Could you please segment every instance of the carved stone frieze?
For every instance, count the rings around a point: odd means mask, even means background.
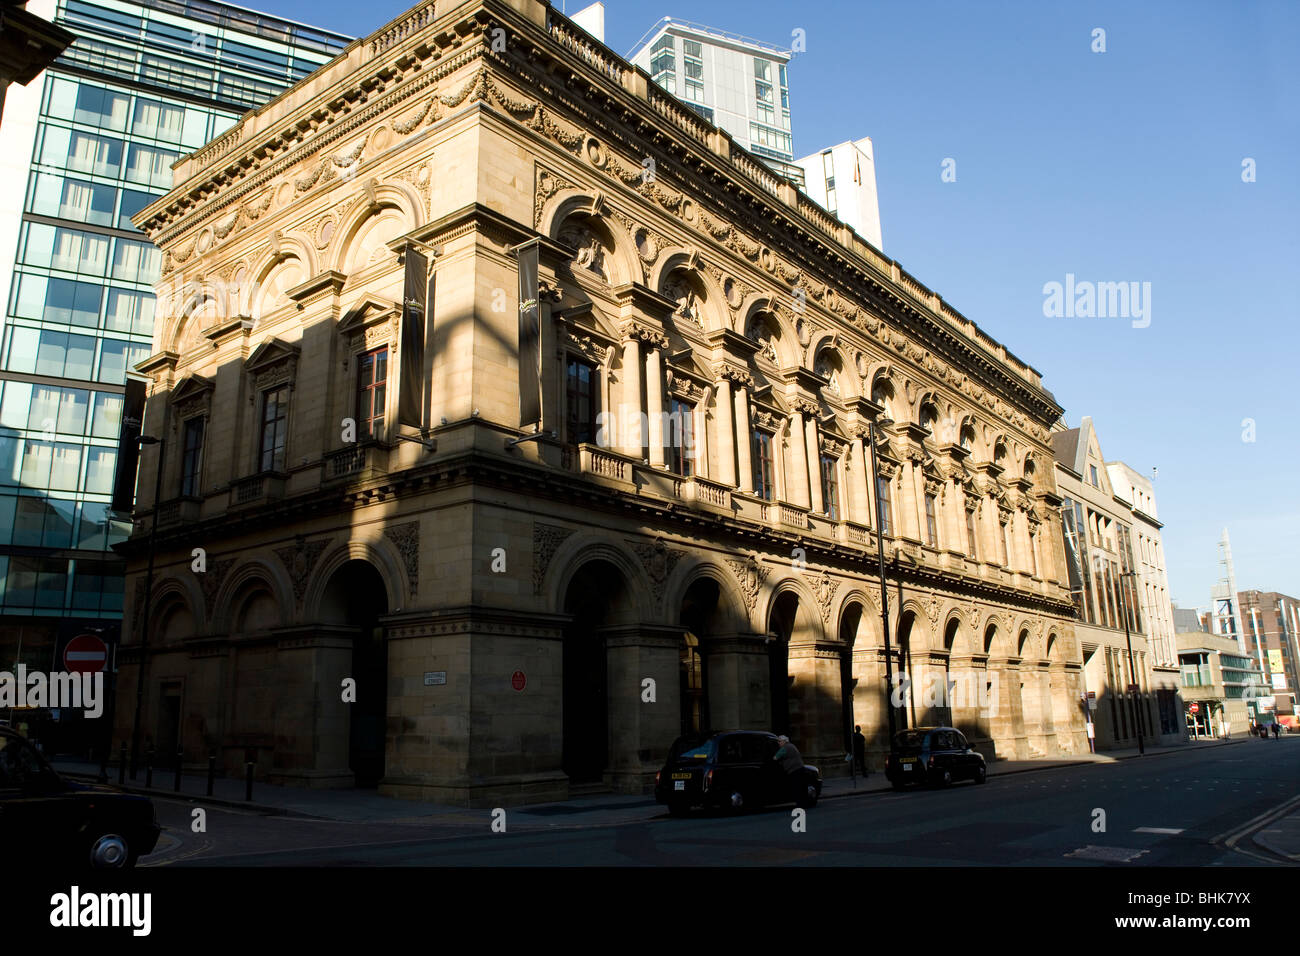
[[[769,573],[769,569],[761,565],[755,556],[751,555],[744,560],[727,559],[727,563],[737,578],[746,603],[747,609],[752,612],[755,607],[760,590]]]
[[[400,525],[385,527],[384,534],[396,547],[402,559],[407,578],[409,597],[413,599],[418,595],[419,563],[419,521],[410,521]]]
[[[573,529],[538,522],[534,524],[533,535],[533,566],[532,571],[534,594],[541,594],[543,582],[551,560],[558,549],[568,537],[573,534]]]

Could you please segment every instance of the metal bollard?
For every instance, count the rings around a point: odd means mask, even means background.
[[[154,748],[150,747],[146,753],[146,788],[152,788],[153,763],[155,754]]]
[[[176,754],[174,777],[174,792],[180,793],[181,788],[181,780],[183,756],[183,750],[178,750]]]
[[[254,770],[255,764],[249,761],[246,765],[246,802],[252,802],[252,794]]]
[[[216,760],[215,753],[210,753],[208,760],[208,768],[206,793],[209,797],[213,795],[214,780]]]
[[[119,786],[123,785],[125,781],[126,766],[127,760],[127,744],[122,741],[120,752],[118,782]]]

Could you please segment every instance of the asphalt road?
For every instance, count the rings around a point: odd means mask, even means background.
[[[389,823],[343,823],[207,808],[207,833],[191,833],[191,803],[156,800],[165,835],[155,853],[141,861],[141,866],[653,866],[672,865],[951,866],[974,865],[1057,866],[1292,866],[1241,837],[1253,820],[1277,808],[1300,793],[1300,739],[1256,742],[1093,765],[991,777],[984,787],[965,782],[946,790],[872,794],[826,800],[806,815],[806,831],[795,832],[791,807],[674,819],[658,806],[625,799],[586,813],[568,813],[565,809],[507,810],[504,833],[492,832],[492,811],[472,810]]]

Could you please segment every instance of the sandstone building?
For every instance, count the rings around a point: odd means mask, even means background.
[[[155,353],[138,367],[150,380],[145,432],[164,438],[162,500],[152,498],[160,445],[141,454],[139,524],[130,542],[123,700],[132,700],[144,658],[146,731],[173,712],[190,761],[216,749],[227,769],[252,758],[271,779],[323,786],[375,783],[386,793],[478,805],[562,797],[585,788],[646,789],[675,735],[693,727],[785,729],[828,776],[842,772],[853,722],[862,725],[879,770],[888,704],[873,514],[881,495],[893,660],[917,692],[900,698],[899,726],[953,720],[991,757],[1084,751],[1079,654],[1067,587],[1049,430],[1062,411],[1031,368],[694,113],[539,0],[421,3],[176,165],[174,189],[135,218],[164,252]],[[541,422],[522,422],[518,247],[539,248]],[[153,594],[145,596],[149,530],[158,524]],[[869,422],[888,418],[877,440],[880,482],[873,482]],[[347,678],[357,681],[355,703],[339,693]]]

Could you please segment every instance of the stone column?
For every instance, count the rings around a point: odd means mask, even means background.
[[[652,791],[655,776],[667,755],[667,748],[679,734],[681,710],[679,672],[681,629],[640,624],[604,629],[607,668],[609,747],[607,774],[612,789],[621,793],[647,793]],[[644,683],[647,678],[654,680],[654,701],[646,701]]]
[[[733,396],[735,419],[736,447],[738,463],[737,483],[741,493],[754,494],[754,483],[752,453],[752,430],[750,424],[750,413],[746,386],[742,380],[736,379]]]
[[[708,682],[707,691],[712,726],[722,728],[765,728],[771,726],[771,699],[768,684],[768,656],[764,638],[754,633],[719,637],[706,643],[708,652]]]
[[[953,656],[949,662],[949,679],[955,685],[951,691],[951,705],[953,726],[962,731],[973,745],[987,739],[988,734],[980,703],[985,692],[986,682],[984,669],[973,656]]]
[[[787,498],[796,504],[806,507],[810,506],[808,479],[807,447],[804,432],[803,412],[797,406],[790,418],[790,439],[791,459],[786,491]]]
[[[1026,759],[1030,756],[1027,737],[1025,731],[1022,706],[1022,676],[1018,660],[1011,659],[989,661],[989,679],[994,682],[990,704],[989,723],[990,733],[998,755],[1014,759]]]
[[[618,425],[622,452],[639,460],[643,455],[645,439],[641,425],[641,388],[642,366],[639,339],[629,337],[623,341],[623,391]]]
[[[823,496],[821,477],[820,447],[818,422],[814,411],[809,408],[805,428],[805,435],[807,452],[810,498],[810,507],[815,512],[824,512],[826,508]]]
[[[866,742],[868,769],[883,773],[885,758],[889,752],[886,678],[883,651],[879,646],[853,650],[853,673],[856,680],[853,695],[853,723],[861,726]]]
[[[841,706],[841,662],[839,645],[826,643],[793,644],[789,649],[788,673],[794,678],[789,697],[791,731],[790,735],[809,763],[819,766],[825,776],[848,775],[848,769],[842,757],[847,753]]]
[[[349,766],[350,706],[342,701],[337,689],[352,670],[352,651],[357,629],[342,626],[316,625],[277,630],[278,645],[275,664],[279,690],[274,701],[274,730],[276,743],[270,782],[321,788],[346,788],[354,785],[354,775]],[[395,661],[389,661],[390,675],[396,672]]]
[[[718,469],[717,480],[723,484],[734,488],[736,484],[735,437],[733,422],[733,407],[729,380],[723,377],[716,384],[716,430],[718,442]]]
[[[662,369],[658,344],[650,343],[646,350],[646,398],[648,422],[648,460],[652,467],[665,468],[665,437],[663,433],[664,407]]]

